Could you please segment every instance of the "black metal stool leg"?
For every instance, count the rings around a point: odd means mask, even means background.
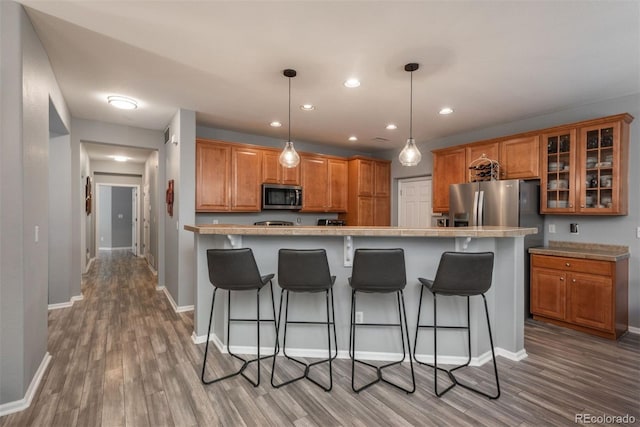
[[[211,307],[209,323],[207,332],[205,350],[201,376],[201,380],[203,384],[209,384],[216,381],[209,381],[205,380],[205,375],[206,365],[208,353],[208,349],[210,337],[210,333],[212,321],[215,299],[217,288],[214,288],[212,296],[212,300]]]

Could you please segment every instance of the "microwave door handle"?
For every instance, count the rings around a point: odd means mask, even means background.
[[[478,226],[483,226],[483,218],[484,198],[484,191],[480,191],[479,195],[478,208]]]
[[[295,204],[296,206],[300,206],[301,190],[295,190]]]

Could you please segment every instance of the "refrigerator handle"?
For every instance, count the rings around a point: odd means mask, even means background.
[[[478,211],[479,193],[480,192],[476,191],[474,193],[473,213],[472,222],[468,225],[474,225],[474,226],[478,225]]]
[[[479,226],[483,226],[483,216],[484,196],[484,191],[480,191],[479,193],[478,208],[478,220],[477,222]]]

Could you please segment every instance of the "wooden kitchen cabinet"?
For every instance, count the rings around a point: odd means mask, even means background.
[[[616,339],[628,329],[628,258],[615,261],[606,261],[555,256],[531,254],[531,282],[530,309],[535,319],[548,322],[611,339]]]
[[[540,177],[539,152],[540,154],[540,137],[537,135],[509,139],[500,141],[500,153],[501,179],[535,179]]]
[[[292,185],[300,185],[300,165],[293,168],[286,168],[280,164],[279,159],[281,151],[279,151],[264,149],[262,153],[262,183],[266,183]]]
[[[628,168],[629,124],[633,119],[629,114],[623,114],[580,123],[573,127],[542,134],[541,157],[542,161],[541,198],[541,213],[592,215],[628,215]]]
[[[390,226],[390,161],[358,156],[348,160],[348,208],[346,213],[340,215],[339,218],[345,220],[347,225],[352,226]]]
[[[471,144],[466,147],[465,157],[466,155],[465,164],[466,168],[465,173],[467,178],[465,182],[472,182],[470,173],[468,168],[473,161],[480,159],[484,156],[488,159],[496,161],[500,163],[500,144],[497,142],[489,142],[491,143]]]
[[[306,155],[301,155],[301,179],[303,190],[303,205],[302,212],[342,212],[347,210],[347,187],[348,177],[346,160],[322,156]]]
[[[240,146],[231,148],[231,166],[232,178],[231,201],[231,211],[251,212],[261,210],[261,193],[262,167],[262,150]]]
[[[231,171],[231,149],[230,145],[220,144],[210,141],[200,140],[196,140],[196,211],[201,212],[211,212],[230,211],[231,188],[230,183]]]
[[[435,213],[449,213],[449,185],[454,184],[465,183],[467,179],[466,147],[462,146],[438,150],[433,151],[432,199],[432,211]]]

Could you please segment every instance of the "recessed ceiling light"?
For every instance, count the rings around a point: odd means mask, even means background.
[[[311,104],[304,104],[300,106],[301,109],[305,111],[310,111],[315,109],[315,106]]]
[[[355,136],[351,136],[347,139],[350,141],[356,141],[359,139]]]
[[[126,162],[128,159],[128,157],[124,156],[119,156],[115,155],[117,156],[110,156],[114,159],[113,160],[120,162]]]
[[[137,103],[134,99],[122,96],[108,96],[107,98],[109,104],[117,108],[122,109],[132,110],[137,108]]]
[[[392,123],[390,125],[389,123],[386,127],[387,130],[393,130],[397,129],[397,125],[396,125]]]
[[[282,123],[278,121],[274,121],[270,123],[270,126],[273,127],[281,127],[282,125]]]
[[[447,115],[452,113],[455,111],[452,108],[448,107],[443,107],[439,112],[439,114],[443,115]]]
[[[349,79],[344,82],[344,86],[348,88],[355,88],[359,87],[361,83],[360,82],[358,79],[352,78],[350,79]]]

